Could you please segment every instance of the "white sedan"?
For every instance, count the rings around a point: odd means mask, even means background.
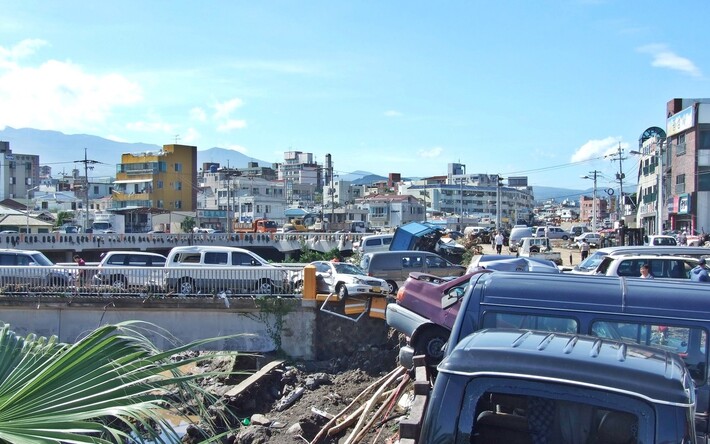
[[[322,293],[337,293],[341,299],[349,295],[364,294],[388,295],[389,291],[389,287],[385,280],[369,276],[359,267],[355,265],[347,263],[326,261],[316,261],[309,264],[316,267],[317,292]],[[295,287],[302,290],[302,273],[295,277]]]
[[[585,239],[590,246],[599,246],[601,241],[600,233],[584,233],[574,238],[574,242],[579,245]]]

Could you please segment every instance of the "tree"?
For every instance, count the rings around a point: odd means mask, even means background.
[[[156,326],[137,321],[131,321],[112,325],[101,326],[74,344],[59,343],[56,337],[47,338],[30,335],[23,338],[12,332],[7,324],[0,328],[0,427],[0,443],[113,443],[127,441],[130,433],[134,440],[151,439],[162,442],[179,442],[180,438],[160,413],[166,409],[179,413],[178,406],[195,405],[196,412],[202,419],[209,418],[205,407],[215,402],[214,398],[199,387],[194,380],[210,376],[182,374],[180,367],[197,362],[205,357],[191,356],[179,361],[169,359],[175,354],[200,346],[217,338],[198,341],[161,352],[147,339],[145,332],[155,330]]]
[[[181,229],[186,233],[191,233],[196,225],[196,219],[192,217],[188,216],[183,219],[183,220],[180,225]]]
[[[58,212],[57,217],[56,226],[59,227],[63,226],[65,223],[70,222],[73,220],[73,213],[68,211],[62,211]]]

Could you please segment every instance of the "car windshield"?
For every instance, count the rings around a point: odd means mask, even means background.
[[[345,263],[335,264],[335,269],[337,273],[342,274],[359,275],[363,275],[366,273],[361,268],[355,265]]]
[[[576,267],[580,270],[585,270],[587,271],[596,269],[605,257],[607,256],[606,253],[599,252],[595,252],[595,253],[591,255]]]
[[[35,254],[31,254],[32,259],[37,265],[44,266],[52,266],[53,264],[44,254],[40,253],[33,253]]]

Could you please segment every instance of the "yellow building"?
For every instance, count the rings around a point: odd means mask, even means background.
[[[161,151],[126,154],[122,154],[121,163],[117,165],[116,178],[114,182],[113,203],[113,209],[130,208],[156,208],[171,211],[179,210],[184,211],[195,211],[197,204],[197,148],[194,146],[174,145],[164,145]]]

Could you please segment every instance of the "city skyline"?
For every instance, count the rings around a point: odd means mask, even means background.
[[[638,138],[648,126],[665,127],[665,103],[676,97],[702,97],[707,89],[707,56],[703,20],[710,5],[699,0],[684,2],[683,7],[607,0],[571,0],[546,3],[520,2],[503,3],[455,2],[435,7],[426,2],[327,2],[255,4],[219,1],[206,6],[185,2],[105,2],[89,5],[75,0],[58,4],[31,1],[5,5],[0,22],[0,127],[33,128],[96,136],[129,143],[196,145],[200,151],[219,146],[268,162],[282,162],[284,151],[312,152],[322,164],[326,152],[334,155],[336,175],[364,170],[382,176],[395,171],[409,178],[445,174],[447,164],[461,162],[472,172],[528,177],[532,185],[588,189],[591,182],[579,177],[600,170],[599,188],[618,187],[615,177],[620,165],[607,156],[621,147],[624,151],[623,171],[630,180],[638,166],[629,151],[638,149]],[[658,23],[682,23],[682,27],[658,26]]]

